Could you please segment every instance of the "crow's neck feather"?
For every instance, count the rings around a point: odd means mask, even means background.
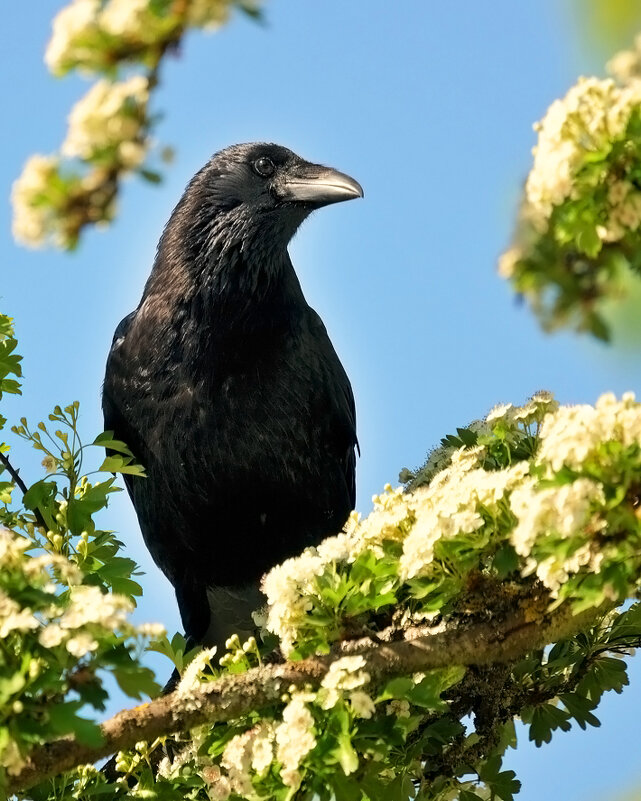
[[[292,223],[277,216],[253,219],[241,207],[217,213],[203,205],[179,204],[167,225],[160,241],[153,269],[143,295],[140,309],[160,334],[169,329],[181,340],[198,341],[198,352],[204,355],[232,341],[236,349],[240,339],[250,345],[251,341],[277,336],[297,322],[296,318],[307,305],[287,251]]]

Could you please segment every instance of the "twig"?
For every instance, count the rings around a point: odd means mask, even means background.
[[[23,496],[27,493],[28,489],[26,485],[20,476],[18,471],[12,466],[8,457],[0,451],[0,461],[11,476],[14,482],[22,492]],[[38,526],[43,528],[46,531],[48,527],[39,509],[37,507],[34,511],[35,518]]]
[[[330,655],[313,657],[301,661],[258,667],[236,676],[225,676],[213,682],[204,682],[188,692],[179,690],[133,709],[123,711],[101,725],[103,744],[98,747],[89,747],[67,737],[34,748],[26,767],[9,781],[8,794],[23,791],[44,780],[85,763],[91,763],[132,746],[137,742],[180,731],[186,731],[200,725],[237,718],[253,710],[259,710],[280,702],[281,697],[290,687],[319,686],[331,664],[346,652],[340,649]],[[548,615],[532,619],[531,613],[520,609],[497,621],[480,623],[467,628],[460,627],[409,640],[374,645],[366,638],[349,646],[349,654],[363,654],[373,685],[396,676],[453,665],[483,665],[509,662],[545,645],[568,637],[593,623],[606,609],[598,608],[573,615],[568,605],[564,604]]]

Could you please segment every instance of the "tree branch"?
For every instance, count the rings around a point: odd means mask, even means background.
[[[123,711],[101,725],[104,742],[100,747],[88,747],[71,738],[65,738],[34,748],[27,766],[17,775],[11,778],[8,789],[9,794],[25,790],[46,779],[85,763],[91,763],[132,746],[138,741],[155,739],[159,735],[188,730],[203,724],[230,720],[279,702],[281,697],[290,687],[319,686],[331,664],[346,653],[363,655],[367,662],[367,670],[374,685],[392,677],[453,665],[483,665],[508,662],[519,658],[528,652],[565,638],[594,623],[606,608],[592,609],[573,616],[567,603],[549,614],[534,616],[531,609],[523,609],[507,614],[500,620],[451,629],[400,641],[373,645],[368,638],[344,643],[331,655],[312,657],[301,661],[258,667],[236,676],[225,676],[213,682],[204,682],[187,695],[178,691],[132,709]]]

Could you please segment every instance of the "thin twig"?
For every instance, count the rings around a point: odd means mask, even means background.
[[[12,466],[8,457],[0,451],[0,461],[11,476],[13,481],[25,496],[28,490],[27,486],[21,478],[18,471]],[[43,528],[46,531],[48,527],[39,509],[37,508],[33,510],[36,520],[38,526]]]

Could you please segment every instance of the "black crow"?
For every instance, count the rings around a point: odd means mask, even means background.
[[[104,427],[126,442],[146,470],[147,478],[124,476],[146,544],[154,560],[174,586],[186,634],[198,643],[223,645],[230,633],[252,631],[250,612],[260,604],[258,588],[261,575],[272,566],[341,529],[355,503],[355,404],[350,383],[317,313],[306,302],[286,248],[303,219],[320,206],[363,196],[361,185],[345,174],[305,161],[283,146],[253,143],[232,146],[216,154],[191,180],[162,233],[152,271],[138,307],[118,325],[108,359],[103,393]]]

